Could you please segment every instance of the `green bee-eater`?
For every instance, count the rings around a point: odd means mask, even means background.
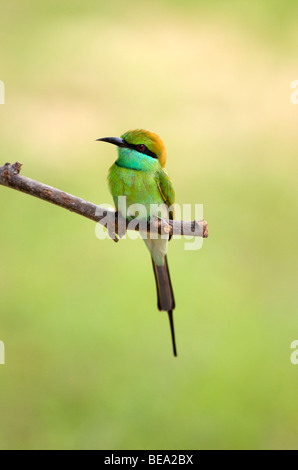
[[[171,181],[164,169],[166,161],[166,149],[164,143],[157,134],[141,129],[128,131],[119,138],[113,137],[102,138],[97,140],[115,144],[118,148],[118,158],[110,170],[108,180],[111,193],[117,210],[126,218],[135,215],[135,206],[131,214],[129,208],[134,205],[141,205],[146,209],[138,213],[138,218],[148,220],[152,216],[158,216],[163,218],[174,217],[173,207],[175,200],[175,192]],[[168,239],[159,237],[151,240],[149,233],[147,239],[143,237],[151,254],[156,282],[158,299],[158,307],[160,311],[167,311],[169,316],[171,331],[174,355],[177,356],[174,331],[173,314],[175,303],[167,261]],[[125,204],[121,204],[122,196],[126,197]]]

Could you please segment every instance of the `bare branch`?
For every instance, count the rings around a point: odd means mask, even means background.
[[[63,208],[99,223],[108,228],[110,236],[116,241],[118,241],[116,234],[121,234],[121,226],[130,229],[128,221],[122,217],[120,213],[105,209],[97,205],[44,184],[25,177],[20,174],[22,164],[18,162],[14,164],[7,163],[0,168],[0,185],[6,186],[59,206]],[[175,235],[197,236],[207,238],[208,236],[208,225],[206,221],[175,221],[155,218],[147,223],[146,231],[152,233]],[[141,230],[139,225],[134,224],[133,230]]]

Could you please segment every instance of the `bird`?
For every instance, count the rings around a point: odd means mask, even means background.
[[[136,129],[125,132],[121,137],[105,137],[96,140],[117,146],[118,157],[109,170],[108,179],[109,188],[113,198],[116,210],[126,219],[130,219],[132,215],[130,208],[137,204],[146,209],[139,212],[137,218],[149,221],[152,216],[174,219],[175,189],[165,169],[167,154],[164,142],[156,133],[143,129]],[[175,306],[175,300],[168,266],[167,255],[169,237],[165,238],[160,236],[154,239],[141,234],[151,255],[156,284],[158,304],[158,310],[167,312],[169,318],[173,352],[174,356],[177,357],[177,351],[174,326],[173,313]],[[121,203],[125,195],[125,204]]]

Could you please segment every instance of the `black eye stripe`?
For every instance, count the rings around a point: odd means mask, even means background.
[[[136,150],[139,152],[149,156],[156,159],[158,158],[156,154],[153,152],[151,152],[143,143],[144,147],[144,150],[140,150],[139,147],[139,145],[131,144],[125,141],[125,145],[126,147],[131,149]]]

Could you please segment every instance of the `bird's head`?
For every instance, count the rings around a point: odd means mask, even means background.
[[[166,162],[166,148],[161,138],[156,133],[141,129],[125,132],[120,138],[114,137],[110,137],[98,139],[98,141],[104,141],[118,146],[119,150],[119,157],[127,158],[134,161],[135,164],[143,162],[144,164],[151,161],[148,159],[158,160],[161,166],[164,167]]]

